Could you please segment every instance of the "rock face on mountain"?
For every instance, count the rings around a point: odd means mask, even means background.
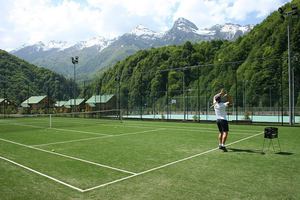
[[[189,41],[193,42],[204,41],[216,39],[227,40],[233,40],[249,32],[254,27],[249,25],[245,26],[242,26],[234,24],[216,25],[210,28],[199,30],[195,24],[184,18],[180,18],[175,21],[173,26],[169,31],[158,33],[147,28],[141,25],[139,25],[130,32],[113,39],[108,39],[98,36],[86,41],[81,41],[75,44],[69,44],[63,41],[51,41],[47,43],[41,42],[31,45],[23,45],[21,48],[11,51],[11,53],[27,61],[36,65],[45,67],[62,74],[67,77],[71,77],[73,72],[73,66],[70,57],[75,56],[79,56],[79,63],[76,69],[80,79],[88,76],[105,67],[108,67],[141,49],[145,49],[154,47],[158,47],[168,45],[177,45]]]

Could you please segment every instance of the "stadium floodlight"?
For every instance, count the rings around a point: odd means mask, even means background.
[[[75,93],[76,79],[76,74],[75,65],[78,64],[79,57],[77,56],[73,57],[71,57],[72,62],[74,66],[74,84],[73,93],[74,103],[74,107],[73,111],[75,111],[76,107],[76,100]]]
[[[71,57],[73,65],[74,64],[78,64],[78,61],[79,57],[77,56],[73,57]]]
[[[294,77],[293,70],[291,66],[291,60],[290,41],[290,31],[291,17],[289,16],[293,16],[297,17],[298,15],[298,9],[296,5],[291,5],[291,8],[293,8],[289,11],[284,11],[284,10],[281,6],[278,10],[278,11],[280,14],[282,19],[286,19],[288,20],[287,27],[288,46],[288,71],[289,89],[289,124],[292,125],[294,124],[294,110],[293,112],[294,106]]]

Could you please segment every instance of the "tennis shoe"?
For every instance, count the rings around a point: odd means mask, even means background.
[[[224,152],[228,152],[227,148],[224,146],[221,148],[223,151]]]

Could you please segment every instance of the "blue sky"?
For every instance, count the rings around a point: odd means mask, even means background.
[[[233,23],[237,23],[242,25],[259,23],[263,20],[271,13],[290,0],[8,0],[0,0],[0,49],[11,50],[19,47],[24,44],[31,44],[41,41],[47,42],[54,40],[72,42],[83,41],[95,36],[102,36],[106,38],[112,38],[121,35],[134,29],[137,25],[141,24],[155,31],[160,32],[169,29],[177,18],[183,17],[193,22],[199,28],[207,28],[216,24]]]

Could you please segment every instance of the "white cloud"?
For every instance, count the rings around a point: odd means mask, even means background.
[[[267,16],[270,12],[276,10],[281,6],[284,1],[264,0],[259,1],[259,2],[251,0],[237,0],[233,2],[233,6],[229,8],[227,13],[229,17],[229,18],[239,20],[245,20],[249,14],[254,13],[256,13],[256,17],[259,18]]]
[[[193,0],[190,0],[186,1],[182,1],[179,6],[177,11],[175,13],[173,19],[174,20],[179,17],[183,17],[188,19],[195,23],[198,27],[207,27],[213,25],[217,23],[221,24],[225,22],[224,11],[226,7],[224,2],[227,2],[225,1],[220,2],[212,1],[203,1]]]
[[[69,40],[78,39],[76,35],[77,35],[84,31],[87,32],[91,32],[97,24],[97,20],[99,16],[98,12],[84,8],[82,8],[80,4],[70,1],[64,1],[61,5],[57,6],[53,6],[50,1],[37,0],[24,0],[22,1],[15,1],[13,9],[12,9],[8,18],[10,22],[14,24],[14,28],[12,31],[27,35],[28,42],[34,42],[42,40],[46,40],[52,37],[56,39],[60,35],[68,34]]]
[[[73,42],[87,39],[94,36],[99,35],[110,38],[115,37],[129,31],[139,24],[142,24],[156,31],[163,31],[170,28],[175,20],[180,17],[186,18],[192,21],[200,28],[209,27],[215,24],[221,24],[227,22],[247,23],[250,15],[257,21],[261,20],[274,10],[284,3],[291,0],[277,0],[279,1],[270,0],[165,0],[87,0],[83,3],[73,0],[55,0],[12,0],[8,1],[0,1],[1,12],[0,15],[0,48],[7,49],[11,49],[20,46],[24,43],[34,43],[38,41],[63,40]]]
[[[139,24],[143,24],[147,26],[151,26],[157,31],[165,29],[166,24],[172,14],[174,7],[179,0],[144,0],[140,1],[134,0],[113,0],[109,1],[105,0],[86,0],[91,8],[98,8],[101,12],[102,17],[106,20],[106,25],[112,22],[116,26],[121,26],[122,32],[129,31],[129,27],[132,28]],[[126,30],[124,30],[123,26],[126,26]]]
[[[209,27],[218,23],[219,24],[230,22],[247,23],[249,20],[249,16],[256,18],[255,21],[259,22],[273,11],[278,9],[284,2],[288,2],[290,0],[282,0],[278,1],[270,0],[215,0],[187,0],[185,1],[181,1],[178,10],[175,12],[173,20],[179,17],[184,17],[194,22],[197,26],[202,28]]]

